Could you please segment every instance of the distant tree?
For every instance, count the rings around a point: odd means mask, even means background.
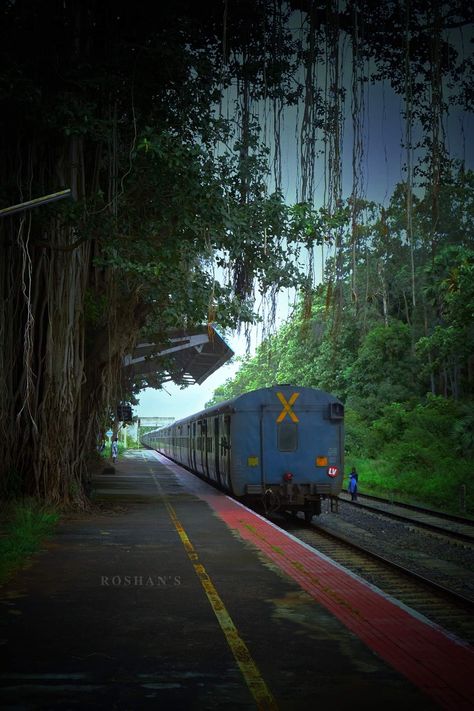
[[[348,370],[348,396],[347,403],[370,420],[379,414],[384,406],[392,402],[402,402],[410,399],[414,394],[420,392],[420,386],[417,377],[418,364],[412,353],[410,331],[408,325],[395,321],[386,326],[379,326],[370,331],[364,339],[353,364]]]
[[[436,376],[436,391],[445,396],[457,398],[472,396],[474,387],[474,251],[465,247],[450,245],[441,250],[433,262],[426,267],[426,277],[425,298],[435,314],[435,321],[428,335],[419,339],[417,343],[417,351],[424,366],[425,372]]]

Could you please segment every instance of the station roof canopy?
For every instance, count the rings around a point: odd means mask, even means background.
[[[155,343],[142,343],[138,344],[132,354],[125,357],[124,366],[133,377],[147,377],[166,368],[168,376],[160,382],[168,382],[172,381],[179,385],[192,384],[201,384],[215,371],[232,357],[234,353],[214,327],[210,326],[188,331],[174,330],[168,334],[168,342],[165,346]]]

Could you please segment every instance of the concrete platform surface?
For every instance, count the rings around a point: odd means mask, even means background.
[[[321,705],[337,709],[395,709],[472,708],[473,651],[396,604],[366,584],[174,464],[147,450],[121,459],[114,474],[98,476],[93,495],[98,508],[90,514],[65,517],[54,537],[25,569],[0,590],[1,705],[3,709],[296,709],[307,709]]]

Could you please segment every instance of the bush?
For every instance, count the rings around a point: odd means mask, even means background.
[[[349,457],[348,464],[357,468],[359,475],[359,490],[361,494],[366,493],[384,496],[397,500],[418,503],[443,510],[459,513],[462,486],[466,491],[466,512],[474,515],[474,488],[471,484],[469,462],[460,461],[454,469],[452,460],[442,458],[429,461],[431,468],[427,469],[423,457],[426,451],[414,453],[411,464],[400,457],[398,463],[387,459],[368,459]],[[420,467],[417,471],[414,466]]]
[[[469,452],[471,433],[468,429],[471,413],[468,407],[455,401],[429,395],[423,404],[393,403],[385,407],[381,416],[370,426],[357,414],[347,410],[347,458],[359,471],[361,492],[375,493],[413,500],[433,506],[458,512],[461,487],[467,485],[467,511],[474,511],[474,488],[471,484],[472,474],[472,465],[468,457],[460,457],[460,450]]]
[[[461,405],[461,415],[453,425],[453,434],[456,453],[464,458],[474,460],[474,409],[472,403]]]
[[[384,407],[382,416],[374,421],[371,426],[366,432],[366,454],[377,457],[384,449],[386,445],[401,438],[409,421],[409,413],[406,404],[397,403],[393,403]]]
[[[350,456],[362,456],[366,453],[367,443],[367,424],[360,415],[354,410],[346,408],[344,421],[345,429],[345,437],[346,451],[350,452]]]
[[[384,455],[388,461],[390,461],[395,472],[399,474],[409,471],[417,473],[428,473],[433,471],[435,464],[438,460],[435,452],[428,447],[419,442],[415,441],[410,442],[403,441],[389,443],[384,449]]]

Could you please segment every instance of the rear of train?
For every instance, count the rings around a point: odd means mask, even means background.
[[[332,510],[337,510],[337,498],[342,486],[344,459],[344,406],[338,399],[324,391],[288,385],[281,385],[254,391],[241,396],[234,401],[231,422],[231,465],[233,494],[252,502],[262,502],[266,512],[281,510],[293,512],[303,511],[306,521],[321,513],[321,501],[328,499]]]

